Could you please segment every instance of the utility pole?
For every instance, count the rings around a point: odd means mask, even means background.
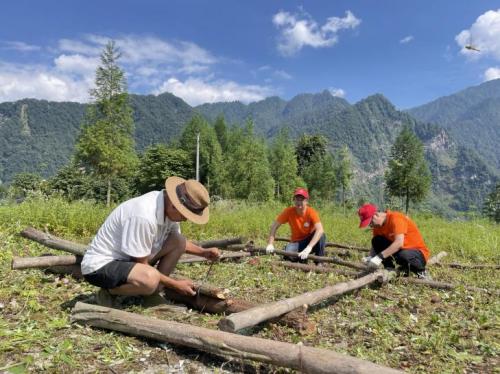
[[[200,133],[198,133],[197,136],[196,157],[196,181],[200,182],[199,173],[199,147]]]

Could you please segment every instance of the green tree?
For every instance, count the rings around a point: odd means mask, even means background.
[[[269,152],[269,158],[271,174],[275,183],[275,197],[282,201],[289,201],[294,189],[299,185],[304,183],[298,176],[298,166],[294,146],[289,137],[286,129],[282,129],[272,143]]]
[[[298,140],[296,146],[296,154],[298,166],[298,172],[300,176],[303,176],[303,172],[310,162],[314,160],[315,162],[320,159],[326,154],[328,141],[324,136],[318,135],[302,135]]]
[[[169,148],[163,144],[157,144],[147,148],[142,156],[141,156],[135,180],[135,188],[141,193],[145,193],[154,190],[159,190],[164,188],[165,179],[170,176],[177,176],[188,179],[192,174],[192,161],[189,153],[182,149]]]
[[[211,194],[226,196],[225,183],[225,171],[223,165],[223,160],[221,147],[217,138],[214,128],[207,123],[201,116],[194,116],[191,120],[185,127],[180,139],[180,146],[190,155],[192,163],[192,171],[191,176],[195,178],[196,152],[197,136],[200,135],[199,164],[199,168],[200,182],[204,184]]]
[[[137,156],[135,152],[133,136],[134,128],[132,112],[129,102],[124,73],[116,62],[121,56],[114,42],[110,41],[105,47],[101,55],[101,65],[96,69],[95,86],[90,92],[94,102],[90,105],[85,117],[83,126],[76,145],[76,160],[95,176],[106,181],[107,186],[106,201],[108,207],[111,202],[112,181],[118,178],[130,176],[137,164]]]
[[[36,173],[23,172],[15,175],[10,185],[11,193],[14,198],[23,198],[27,196],[29,192],[40,191],[42,187],[42,177]]]
[[[226,123],[223,116],[221,115],[222,116],[218,116],[214,124],[214,129],[221,148],[223,154],[227,151],[228,147],[228,132]]]
[[[254,132],[253,123],[249,120],[246,124],[243,131],[236,130],[231,136],[232,140],[238,139],[236,143],[231,142],[232,145],[228,157],[227,167],[229,171],[229,176],[235,197],[241,199],[247,199],[257,201],[266,201],[273,198],[274,182],[270,170],[265,140],[255,137]]]
[[[317,199],[321,199],[330,201],[333,200],[337,187],[336,185],[335,164],[333,156],[329,151],[324,154],[317,154],[308,162],[303,171],[303,178],[308,187],[310,193]]]
[[[484,202],[483,208],[483,212],[488,218],[497,223],[500,223],[500,183],[498,183],[495,188],[486,198]]]
[[[389,166],[385,174],[386,189],[389,195],[404,199],[405,211],[407,214],[410,202],[418,203],[424,199],[430,188],[431,182],[431,175],[426,161],[424,157],[424,151],[422,143],[409,127],[405,126],[396,139],[391,149]]]
[[[345,145],[338,151],[336,159],[337,163],[336,170],[336,179],[339,186],[341,190],[341,201],[343,208],[344,216],[346,213],[346,191],[349,189],[353,175],[351,159],[348,147]]]

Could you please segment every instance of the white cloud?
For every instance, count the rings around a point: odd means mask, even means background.
[[[170,92],[180,97],[188,103],[193,106],[205,103],[221,102],[241,101],[247,103],[261,100],[274,93],[272,89],[268,87],[255,85],[241,85],[232,81],[207,81],[196,78],[189,78],[184,81],[174,78],[170,78],[154,91],[155,95],[165,92]]]
[[[24,42],[18,41],[7,41],[2,43],[5,45],[2,49],[6,49],[15,50],[22,52],[27,52],[38,51],[42,48],[41,47],[33,45],[28,44]]]
[[[487,81],[496,79],[500,79],[500,68],[498,67],[489,67],[484,73],[484,81]]]
[[[461,53],[471,58],[477,58],[489,56],[497,60],[500,60],[500,9],[496,10],[490,10],[479,16],[469,29],[463,30],[455,37],[455,41],[461,48]],[[468,46],[472,46],[480,51],[480,52],[465,48]]]
[[[274,76],[276,76],[276,77],[284,80],[288,80],[292,79],[292,76],[285,71],[283,70],[275,70],[274,72]]]
[[[278,50],[285,56],[290,56],[295,54],[300,51],[303,47],[308,46],[315,48],[329,47],[337,43],[338,39],[338,32],[343,29],[354,29],[361,23],[360,19],[356,18],[352,12],[347,11],[345,18],[332,17],[328,18],[326,23],[321,28],[313,18],[306,13],[296,15],[281,11],[273,16],[273,22],[280,32],[278,44]]]
[[[346,93],[343,89],[339,88],[330,88],[329,90],[332,95],[333,96],[343,98],[345,97]]]
[[[414,40],[414,37],[411,35],[405,37],[398,42],[401,44],[406,44]]]
[[[216,73],[224,63],[233,63],[225,59],[216,57],[207,50],[190,41],[168,41],[152,36],[130,35],[112,38],[122,54],[118,62],[125,73],[131,92],[142,93],[157,93],[169,91],[194,105],[206,102],[239,100],[243,102],[250,102],[262,99],[275,92],[266,85],[243,85],[236,82],[222,79]],[[100,62],[100,54],[110,38],[100,35],[88,34],[79,39],[60,39],[56,48],[44,47],[49,53],[53,54],[52,63],[44,66],[3,64],[0,60],[0,101],[11,101],[28,97],[58,101],[74,101],[85,102],[89,100],[89,89],[94,86],[95,71]],[[260,70],[280,79],[289,79],[292,77],[284,71],[269,68]]]
[[[43,67],[33,66],[16,66],[2,63],[0,66],[0,101],[13,101],[25,98],[33,98],[44,99],[54,101],[72,101],[85,102],[89,99],[88,91],[90,87],[88,82],[73,79],[66,75],[47,70]]]
[[[67,55],[63,54],[54,59],[55,68],[60,71],[63,72],[86,76],[92,75],[95,71],[99,63],[99,59],[96,57],[91,57],[83,56],[79,54],[71,55]]]

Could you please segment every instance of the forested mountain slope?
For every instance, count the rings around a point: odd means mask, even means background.
[[[455,94],[437,99],[427,104],[408,110],[410,114],[421,121],[432,122],[449,129],[456,139],[466,146],[470,147],[479,153],[487,163],[498,170],[500,165],[500,79],[486,82],[478,86],[468,88]]]

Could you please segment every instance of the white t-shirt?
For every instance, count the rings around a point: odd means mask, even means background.
[[[153,191],[143,195],[126,201],[113,210],[99,230],[85,254],[81,264],[82,274],[89,274],[99,269],[113,260],[132,261],[132,257],[138,258],[154,255],[160,251],[165,240],[171,232],[180,232],[179,222],[170,221],[164,214],[164,191]]]

